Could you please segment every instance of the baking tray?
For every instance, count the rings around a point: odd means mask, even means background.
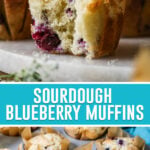
[[[0,148],[7,148],[11,150],[16,150],[18,149],[18,145],[22,143],[22,141],[21,137],[10,137],[2,135],[0,135]],[[63,127],[54,127],[54,129],[55,129],[59,132],[65,137],[68,139],[69,139],[69,140],[71,144],[70,145],[69,150],[72,150],[77,147],[88,143],[90,142],[88,141],[77,140],[72,138],[66,134]],[[150,150],[150,147],[148,146],[147,145],[145,150]],[[96,148],[94,144],[92,150],[96,150]]]

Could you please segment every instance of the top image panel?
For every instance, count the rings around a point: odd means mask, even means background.
[[[98,0],[26,0],[17,0],[13,1],[7,0],[0,0],[0,81],[40,82],[58,81],[73,82],[129,82],[133,81],[138,82],[146,82],[150,81],[150,71],[149,67],[150,59],[150,1],[148,0]]]

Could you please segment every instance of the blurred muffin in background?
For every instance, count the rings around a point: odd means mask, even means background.
[[[140,82],[150,82],[150,45],[149,47],[145,46],[146,47],[141,48],[140,52],[136,59],[135,70],[133,77],[133,81]]]
[[[25,127],[1,127],[0,129],[0,133],[8,136],[16,136],[20,135],[24,128]]]
[[[28,5],[28,0],[0,0],[0,40],[18,40],[30,38],[30,28],[31,18]]]
[[[21,135],[22,131],[26,128],[24,127],[0,127],[0,133],[7,136],[17,136]],[[31,131],[35,131],[38,127],[30,127],[31,129]]]
[[[123,35],[125,37],[129,37],[146,36],[150,36],[150,0],[127,0],[126,7],[125,18],[124,22]]]

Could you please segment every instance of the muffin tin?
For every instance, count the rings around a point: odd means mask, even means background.
[[[22,144],[22,140],[21,137],[10,137],[2,135],[0,135],[0,148],[9,148],[10,150],[14,150],[18,149],[18,146],[21,142]],[[55,129],[59,132],[65,137],[68,139],[69,139],[69,140],[71,144],[70,145],[69,150],[72,150],[77,147],[88,143],[90,142],[88,141],[77,140],[72,138],[66,134],[63,127],[54,127],[54,129]],[[94,144],[92,150],[96,150],[96,146]],[[146,150],[150,150],[150,147],[148,146],[146,146]]]

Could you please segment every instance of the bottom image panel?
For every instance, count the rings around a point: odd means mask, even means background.
[[[67,126],[65,127],[0,127],[0,150],[56,150],[142,150],[147,149],[145,150],[150,150],[150,128],[146,127],[128,127],[124,128],[118,127],[87,127],[89,126],[83,127],[71,127]]]

